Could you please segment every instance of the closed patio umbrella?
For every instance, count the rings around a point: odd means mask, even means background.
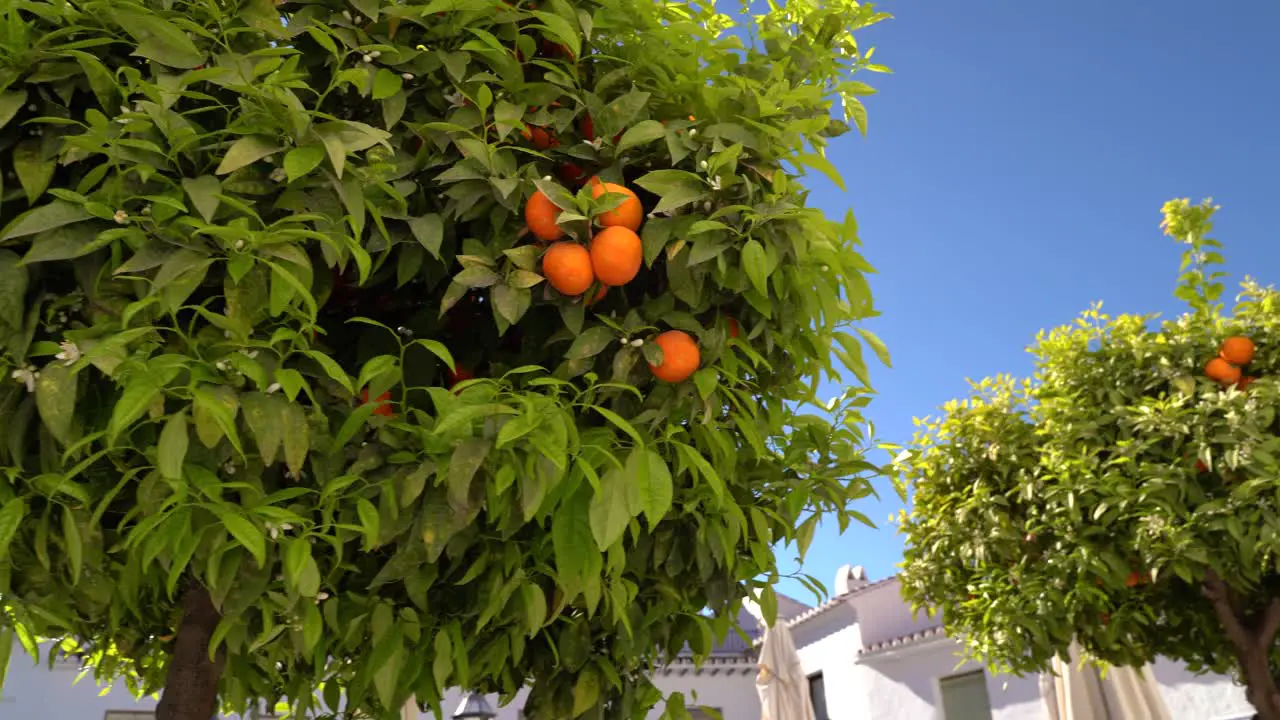
[[[756,683],[762,710],[762,720],[816,720],[808,690],[808,679],[804,673],[789,629],[785,621],[780,620],[766,630],[758,664],[759,668]]]
[[[1173,720],[1157,685],[1147,668],[1111,667],[1104,678],[1098,668],[1089,663],[1081,664],[1081,649],[1077,642],[1073,642],[1069,650],[1070,662],[1055,657],[1051,667],[1052,672],[1042,674],[1040,679],[1041,693],[1047,707],[1049,720]]]

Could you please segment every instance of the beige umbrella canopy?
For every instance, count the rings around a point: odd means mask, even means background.
[[[1103,677],[1099,669],[1090,663],[1081,663],[1081,647],[1074,641],[1069,649],[1070,663],[1055,657],[1050,672],[1041,675],[1041,693],[1047,707],[1049,720],[1173,720],[1158,687],[1147,668],[1111,667]]]
[[[762,710],[762,720],[816,720],[808,690],[808,680],[802,668],[791,633],[785,621],[780,620],[766,630],[758,664],[759,668],[756,683]]]

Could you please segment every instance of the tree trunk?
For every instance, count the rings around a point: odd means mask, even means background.
[[[1280,720],[1280,692],[1270,666],[1270,653],[1280,626],[1280,598],[1273,598],[1262,612],[1251,616],[1244,615],[1235,598],[1217,573],[1211,570],[1205,576],[1203,591],[1211,603],[1233,647],[1246,688],[1246,697],[1256,710],[1255,720]]]
[[[221,650],[212,661],[209,656],[210,642],[221,617],[206,588],[193,578],[182,596],[183,614],[175,639],[175,646],[167,672],[164,690],[156,711],[156,720],[211,720],[217,713],[218,685],[226,659]]]

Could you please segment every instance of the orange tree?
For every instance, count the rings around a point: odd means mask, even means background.
[[[852,215],[837,223],[808,207],[797,174],[807,167],[838,177],[823,153],[828,139],[866,123],[855,70],[877,70],[850,33],[886,17],[855,0],[795,0],[742,23],[699,2],[432,0],[16,0],[0,4],[0,371],[0,586],[3,659],[14,635],[35,655],[41,639],[140,692],[163,691],[158,718],[190,720],[284,698],[299,711],[391,718],[410,697],[432,706],[451,685],[510,695],[529,684],[528,718],[639,717],[661,697],[644,672],[686,645],[702,655],[727,631],[743,596],[778,579],[773,547],[794,541],[803,554],[821,515],[847,524],[850,501],[869,493],[860,414],[867,398],[863,345],[884,349],[853,324],[873,313]],[[805,414],[820,378],[843,366],[860,380],[825,416]],[[542,238],[569,244],[556,251],[557,292],[544,277]]]
[[[939,611],[949,630],[963,638],[970,653],[1001,671],[1038,672],[1075,640],[1097,661],[1140,666],[1162,655],[1184,661],[1195,671],[1237,672],[1262,719],[1280,718],[1276,679],[1280,658],[1275,642],[1280,623],[1280,521],[1276,481],[1280,451],[1276,413],[1280,403],[1280,293],[1246,279],[1231,317],[1223,314],[1219,245],[1209,235],[1215,206],[1179,200],[1165,204],[1164,230],[1186,246],[1176,295],[1190,306],[1184,315],[1158,323],[1155,316],[1108,316],[1095,306],[1074,324],[1041,334],[1033,349],[1037,369],[1034,379],[1021,382],[1005,376],[976,383],[972,397],[946,405],[943,417],[930,419],[898,462],[901,481],[912,486],[914,507],[902,526],[908,543],[902,577],[905,596],[917,607]]]

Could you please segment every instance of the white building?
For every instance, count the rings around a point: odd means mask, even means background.
[[[1045,720],[1049,716],[1040,698],[1039,679],[993,676],[975,663],[958,664],[960,648],[930,617],[912,618],[895,577],[869,583],[859,568],[842,567],[831,600],[814,608],[782,596],[778,614],[788,619],[814,699],[818,720]],[[69,663],[51,669],[33,666],[21,648],[15,648],[0,703],[0,720],[150,720],[154,699],[135,700],[121,687],[102,694],[89,677],[72,687],[78,669]],[[759,720],[760,710],[755,690],[753,649],[734,634],[700,668],[684,657],[659,671],[654,680],[664,692],[683,691],[690,704],[718,710],[725,720]],[[1153,669],[1174,720],[1248,720],[1253,713],[1242,692],[1227,676],[1195,676],[1173,662],[1161,661]],[[522,695],[498,711],[498,720],[521,720]],[[444,707],[450,714],[462,696],[451,692]],[[758,623],[745,612],[742,623],[758,632]]]

